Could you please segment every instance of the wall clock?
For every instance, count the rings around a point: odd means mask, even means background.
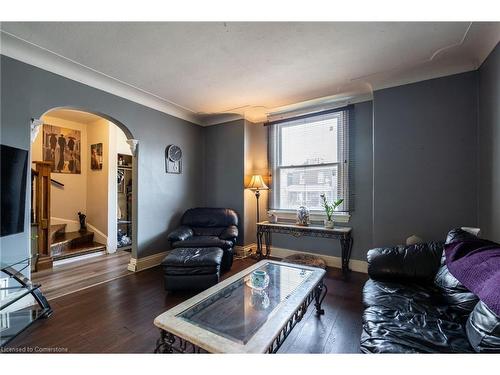
[[[182,173],[182,151],[180,147],[176,145],[168,145],[165,151],[165,155],[166,171],[168,173],[173,173],[178,174]]]

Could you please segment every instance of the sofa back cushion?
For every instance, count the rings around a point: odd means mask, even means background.
[[[468,339],[471,345],[476,352],[493,353],[500,353],[500,317],[495,314],[485,303],[479,301],[470,315],[465,326]]]
[[[192,227],[193,232],[195,236],[220,236],[222,233],[227,227]]]
[[[369,277],[377,280],[412,281],[410,282],[423,281],[427,281],[432,282],[440,265],[440,261],[443,249],[443,244],[439,242],[430,242],[426,243],[421,243],[408,246],[401,246],[386,248],[377,248],[368,251],[367,256]]]
[[[196,208],[188,209],[184,214],[181,220],[182,225],[198,228],[219,227],[227,227],[233,225],[238,225],[238,216],[234,210],[225,208],[210,208],[204,207],[202,208]]]

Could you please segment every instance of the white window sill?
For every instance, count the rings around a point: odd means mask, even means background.
[[[268,212],[276,214],[278,217],[278,219],[283,219],[292,220],[296,219],[296,211],[292,210],[269,210]],[[341,223],[348,223],[350,219],[351,215],[348,213],[335,213],[332,218],[334,222]],[[326,214],[314,211],[310,212],[310,221],[317,221],[321,222],[326,220]]]

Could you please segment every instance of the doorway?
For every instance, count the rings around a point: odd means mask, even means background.
[[[46,112],[41,119],[43,123],[31,146],[32,176],[32,254],[38,254],[32,276],[33,280],[43,283],[45,292],[49,299],[106,281],[129,274],[127,266],[131,256],[136,251],[135,218],[137,195],[137,162],[129,141],[132,137],[128,130],[106,116],[72,108],[56,108]],[[45,174],[51,185],[40,188],[39,180]]]

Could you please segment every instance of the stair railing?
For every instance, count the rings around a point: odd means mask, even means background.
[[[37,229],[37,234],[38,256],[35,268],[37,270],[52,268],[53,260],[50,251],[51,238],[50,237],[50,219],[51,215],[50,206],[51,172],[51,162],[34,161],[35,168],[32,172],[32,201],[31,214],[32,224],[36,225]]]

